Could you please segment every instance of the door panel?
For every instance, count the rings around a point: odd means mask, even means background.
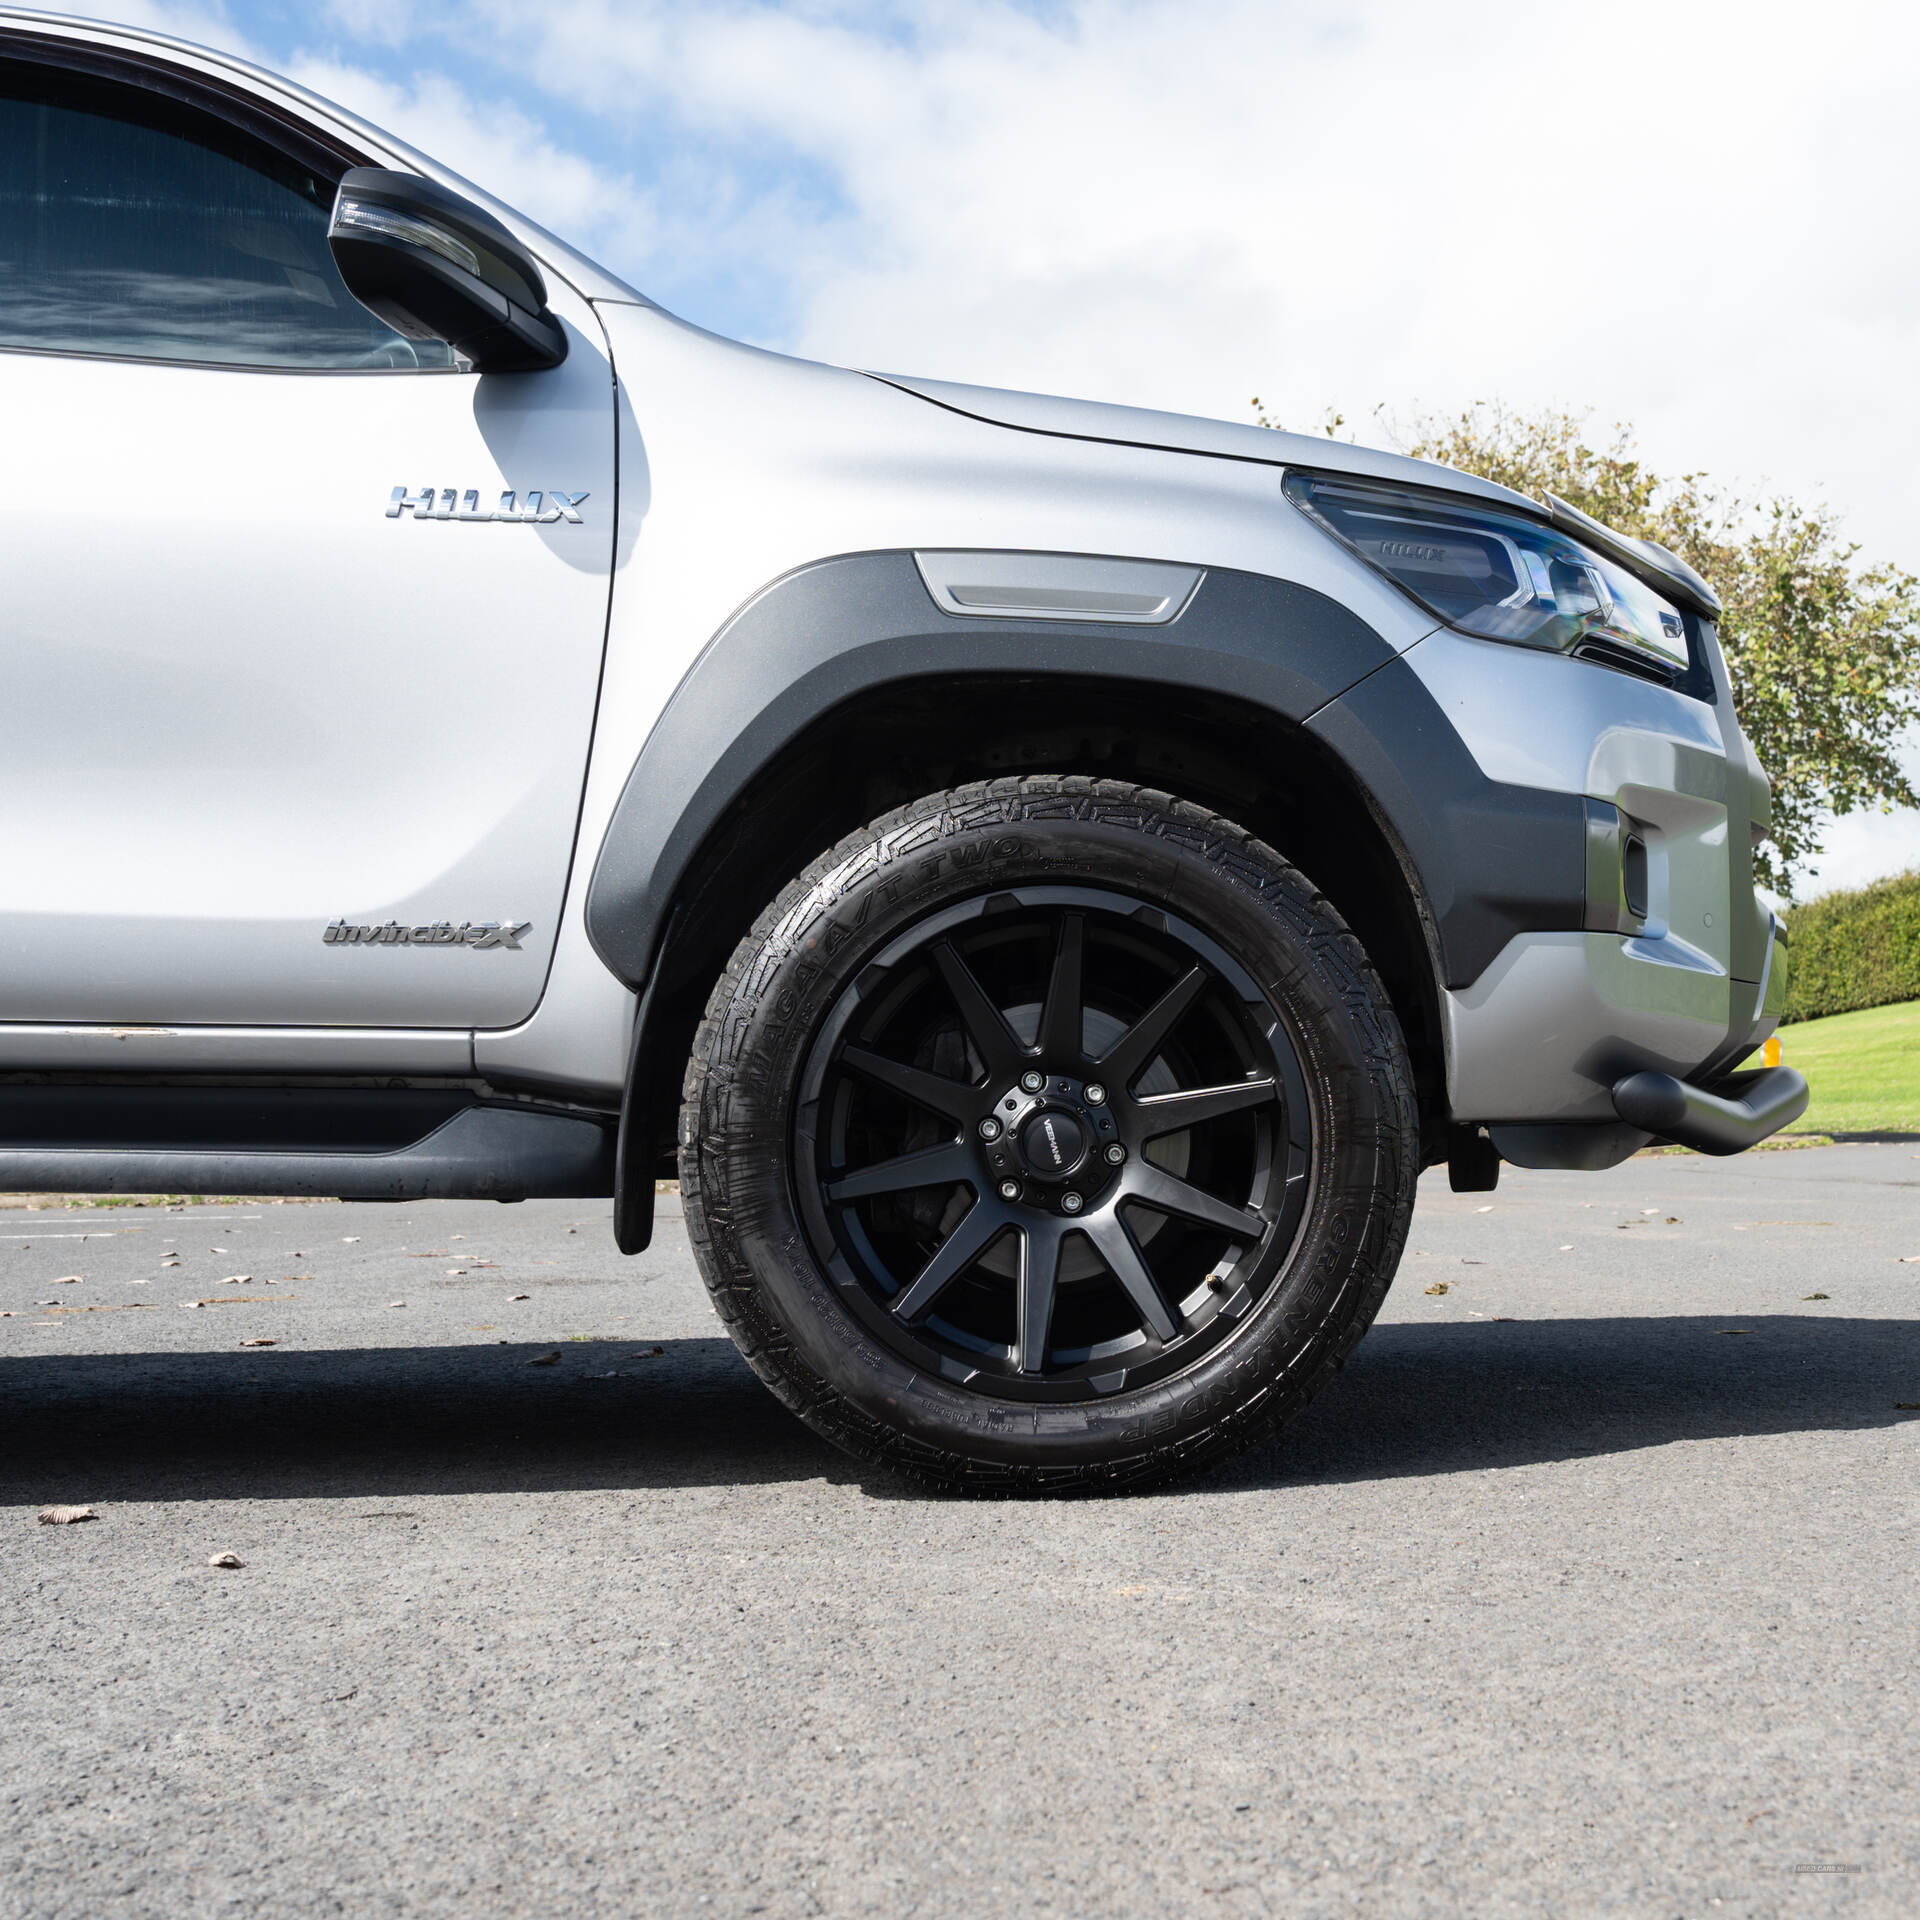
[[[604,338],[590,307],[556,285],[552,305],[569,330],[570,356],[551,372],[483,377],[457,371],[285,373],[0,350],[0,577],[6,738],[0,762],[0,1021],[504,1026],[525,1018],[540,997],[568,870],[601,665],[612,554],[615,402]],[[435,511],[492,510],[506,491],[579,497],[578,523],[389,515],[394,488],[439,490]],[[331,924],[402,927],[530,922],[513,945],[328,942]]]

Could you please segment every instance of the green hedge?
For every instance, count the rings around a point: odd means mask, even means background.
[[[1834,893],[1788,910],[1790,944],[1789,996],[1784,1020],[1789,1022],[1920,999],[1920,871],[1914,871],[1855,891]]]

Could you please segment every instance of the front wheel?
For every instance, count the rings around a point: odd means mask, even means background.
[[[815,1430],[854,1454],[953,1488],[1069,1492],[1153,1483],[1215,1461],[1271,1433],[1328,1379],[1379,1309],[1404,1243],[1419,1156],[1414,1091],[1401,1033],[1380,980],[1335,911],[1286,860],[1231,823],[1165,795],[1104,781],[1056,777],[998,781],[924,799],[863,829],[816,862],[761,917],[715,988],[689,1064],[681,1131],[681,1181],[692,1244],[723,1321],[757,1373]]]

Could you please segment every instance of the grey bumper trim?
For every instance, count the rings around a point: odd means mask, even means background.
[[[1643,1071],[1627,1076],[1612,1086],[1612,1101],[1618,1115],[1631,1126],[1709,1155],[1724,1156],[1744,1151],[1798,1118],[1809,1104],[1809,1086],[1803,1074],[1782,1066],[1729,1075],[1710,1088],[1693,1085],[1666,1073]]]

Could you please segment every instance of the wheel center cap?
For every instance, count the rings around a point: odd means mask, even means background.
[[[1077,1169],[1085,1158],[1090,1144],[1089,1132],[1082,1121],[1070,1112],[1048,1108],[1035,1113],[1020,1130],[1018,1143],[1022,1159],[1036,1176],[1048,1179],[1064,1179]]]

